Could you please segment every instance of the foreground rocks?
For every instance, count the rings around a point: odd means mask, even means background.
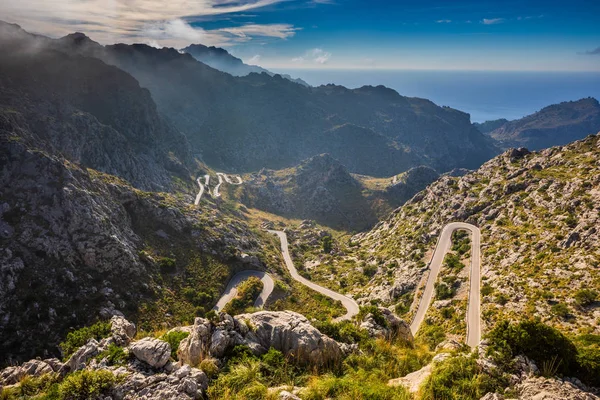
[[[297,313],[289,311],[277,312],[263,311],[251,314],[244,314],[234,317],[221,313],[219,322],[213,324],[204,318],[197,318],[191,332],[190,336],[181,342],[178,351],[178,358],[183,362],[193,365],[197,365],[205,358],[222,358],[229,350],[238,345],[247,345],[255,355],[265,354],[271,347],[278,350],[302,364],[321,365],[339,360],[349,348],[324,335],[311,325],[305,317]]]

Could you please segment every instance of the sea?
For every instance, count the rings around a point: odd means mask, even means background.
[[[441,106],[448,106],[469,113],[473,122],[481,122],[503,118],[510,120],[518,119],[535,112],[549,105],[589,97],[600,99],[600,72],[535,72],[459,71],[373,70],[336,70],[296,69],[275,72],[287,73],[294,77],[298,77],[315,86],[331,83],[353,88],[369,85],[383,85],[396,90],[403,96],[426,98]]]

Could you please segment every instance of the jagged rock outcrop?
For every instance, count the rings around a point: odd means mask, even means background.
[[[150,338],[144,338],[132,344],[129,348],[132,353],[140,360],[155,368],[163,368],[169,359],[171,354],[171,348],[169,343],[158,339]]]
[[[128,345],[131,340],[135,337],[136,333],[136,325],[130,322],[121,316],[115,315],[110,319],[111,326],[111,330],[112,336],[115,341],[117,345],[124,346]]]
[[[271,347],[278,350],[302,364],[321,365],[340,359],[343,354],[342,346],[334,340],[322,334],[308,322],[306,318],[299,314],[291,311],[277,312],[262,311],[250,314],[243,314],[233,317],[221,312],[220,320],[216,325],[205,319],[197,318],[189,336],[181,342],[178,351],[178,356],[181,361],[193,365],[198,365],[203,359],[208,357],[221,358],[236,345],[247,345],[255,355],[265,354]]]

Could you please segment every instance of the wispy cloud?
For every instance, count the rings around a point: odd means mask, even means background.
[[[502,23],[506,21],[504,18],[493,18],[489,19],[485,18],[481,20],[481,23],[485,25],[493,25]]]
[[[218,29],[218,31],[228,33],[243,39],[248,39],[252,37],[270,37],[282,39],[286,39],[295,35],[296,31],[300,28],[296,28],[292,25],[288,24],[268,24],[264,25],[254,24],[247,24],[242,26]]]
[[[91,32],[94,39],[104,43],[110,43],[118,41],[129,42],[141,42],[158,41],[160,45],[177,47],[188,44],[192,41],[202,41],[207,44],[223,45],[249,39],[255,36],[278,38],[284,39],[293,35],[296,29],[286,24],[269,25],[251,24],[216,30],[204,30],[187,23],[197,18],[238,14],[283,2],[287,0],[201,0],[197,1],[181,0],[129,0],[125,1],[113,0],[33,0],[21,1],[9,0],[0,2],[0,14],[4,20],[20,24],[27,30],[56,37],[76,31]]]
[[[436,23],[450,23],[453,21],[449,19],[440,19],[442,20],[437,20]]]

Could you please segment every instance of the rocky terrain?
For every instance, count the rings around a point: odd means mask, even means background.
[[[181,50],[181,51],[189,54],[199,61],[211,67],[234,76],[245,76],[251,73],[265,73],[270,76],[274,76],[276,74],[261,67],[256,65],[250,65],[246,64],[240,59],[232,55],[225,49],[212,46],[205,46],[201,44],[193,44]],[[283,73],[281,76],[286,79],[304,86],[309,87],[309,84],[299,78],[293,78],[289,75]]]
[[[384,303],[394,305],[407,293],[413,293],[418,287],[437,236],[444,225],[452,221],[464,221],[482,228],[482,304],[484,325],[489,328],[500,318],[538,318],[565,331],[600,333],[600,314],[598,296],[600,285],[598,270],[600,263],[598,223],[600,138],[597,134],[572,144],[532,153],[524,149],[513,149],[486,163],[478,170],[458,178],[445,176],[416,196],[369,232],[354,237],[353,241],[358,245],[354,252],[341,259],[358,258],[377,267],[370,284],[352,291],[357,298],[378,299]]]
[[[586,98],[576,101],[565,102],[546,107],[535,113],[518,120],[510,121],[503,120],[489,121],[483,124],[476,125],[482,132],[496,140],[505,148],[512,147],[525,147],[531,150],[536,150],[558,145],[564,145],[573,141],[583,138],[589,134],[600,130],[600,103],[595,98]]]
[[[0,328],[3,332],[0,345],[3,361],[47,352],[54,354],[57,341],[69,327],[90,323],[99,316],[101,310],[117,307],[143,323],[144,329],[151,329],[160,323],[190,320],[197,313],[211,308],[214,300],[235,268],[265,268],[260,260],[269,247],[258,234],[250,229],[239,212],[222,209],[213,202],[206,201],[201,208],[192,207],[193,195],[144,192],[136,189],[117,177],[81,167],[63,158],[51,155],[29,145],[15,132],[3,132],[0,136],[0,262]],[[191,287],[193,296],[184,297],[182,290]],[[198,282],[203,282],[205,286],[197,287]]]
[[[439,175],[436,171],[428,167],[416,167],[396,177],[377,179],[367,176],[350,174],[345,166],[327,153],[313,157],[294,168],[279,170],[262,170],[245,178],[247,184],[235,193],[235,197],[245,205],[290,218],[315,220],[319,224],[347,231],[363,231],[373,226],[379,219],[384,217],[395,208],[407,201],[415,194],[437,179]]]
[[[194,166],[187,141],[183,135],[171,127],[158,113],[149,92],[139,86],[138,82],[128,74],[99,60],[55,52],[50,46],[40,44],[38,38],[25,32],[13,25],[1,24],[0,51],[11,56],[0,58],[0,130],[34,147],[43,149],[46,153],[63,156],[76,163],[124,178],[137,187],[148,190],[164,191],[173,189],[173,175],[186,180]]]
[[[187,399],[226,398],[306,399],[321,398],[325,392],[345,399],[349,383],[342,378],[333,378],[326,371],[340,370],[342,361],[346,360],[345,374],[352,375],[358,373],[348,366],[367,361],[372,350],[364,346],[369,343],[381,352],[387,342],[387,351],[404,351],[421,360],[403,371],[411,372],[405,376],[377,384],[377,377],[361,383],[354,381],[353,398],[373,398],[368,394],[379,393],[391,399],[426,399],[458,393],[456,385],[463,379],[463,387],[482,400],[523,399],[567,399],[596,400],[595,389],[587,386],[577,378],[544,377],[533,359],[521,354],[513,358],[511,367],[501,367],[494,355],[494,343],[484,342],[478,351],[468,355],[458,342],[445,341],[438,344],[434,358],[427,352],[419,355],[411,349],[422,345],[413,339],[406,324],[384,309],[374,309],[353,332],[364,336],[359,343],[346,343],[352,337],[342,336],[336,340],[322,333],[301,315],[291,312],[260,312],[235,316],[221,313],[209,319],[196,318],[193,325],[174,328],[159,337],[138,334],[136,326],[124,318],[118,311],[114,311],[101,334],[85,339],[61,360],[55,358],[35,359],[0,370],[0,394],[6,399],[28,398],[65,399],[103,398],[108,399]],[[447,374],[448,369],[455,371],[451,378]],[[77,336],[71,335],[67,340],[74,341]],[[364,364],[368,372],[374,367]]]

